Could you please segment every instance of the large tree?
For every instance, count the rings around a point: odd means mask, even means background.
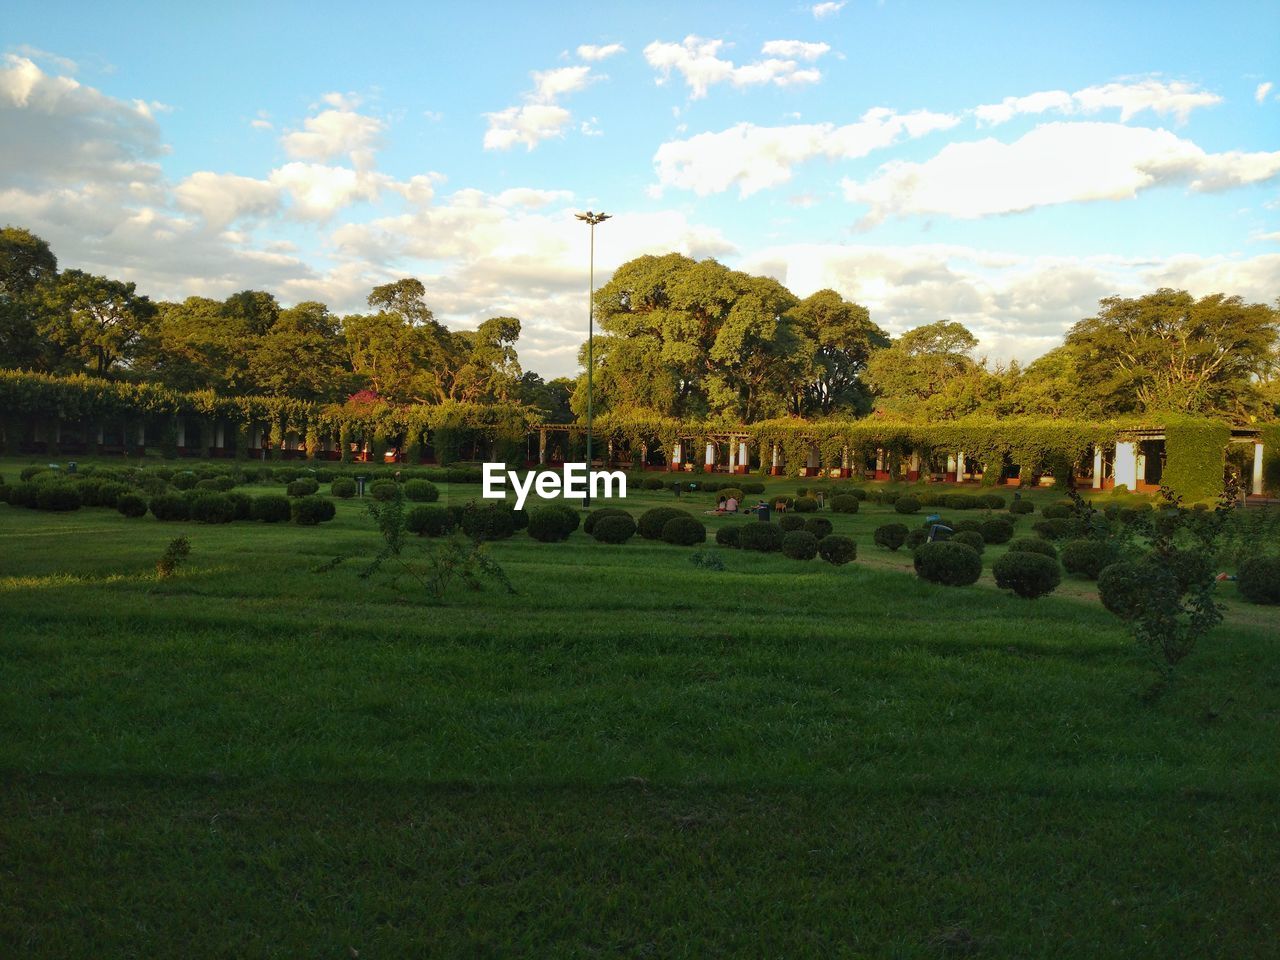
[[[868,362],[865,380],[877,393],[877,409],[896,415],[932,419],[951,419],[965,415],[994,400],[998,390],[998,381],[973,354],[977,347],[977,339],[961,323],[944,320],[909,330],[885,349],[875,353]]]
[[[57,276],[57,261],[47,242],[25,229],[7,226],[0,231],[0,367],[42,369],[48,366],[49,352],[38,331],[36,290],[40,284],[49,282]]]
[[[1266,304],[1247,304],[1241,297],[1216,294],[1197,299],[1186,291],[1163,288],[1139,298],[1110,297],[1101,300],[1098,315],[1077,322],[1066,338],[1078,379],[1078,390],[1094,399],[1104,413],[1172,411],[1234,417],[1258,412],[1262,402],[1257,382],[1274,366],[1280,311]]]
[[[790,313],[800,332],[812,342],[812,360],[793,390],[792,412],[801,415],[829,416],[836,413],[854,415],[867,413],[870,406],[869,392],[861,380],[873,352],[890,346],[890,337],[871,320],[868,308],[846,300],[833,290],[823,289],[802,300]]]
[[[114,280],[72,269],[65,271],[55,279],[38,285],[39,333],[62,352],[62,368],[70,370],[89,370],[101,376],[129,364],[155,313],[155,306],[146,296],[138,294],[134,283]]]
[[[350,390],[352,378],[345,368],[340,322],[323,303],[308,301],[280,311],[278,318],[267,334],[259,339],[249,361],[250,372],[256,387],[264,393],[314,401],[335,399]]]

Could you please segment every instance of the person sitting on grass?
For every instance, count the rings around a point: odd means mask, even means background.
[[[724,513],[735,514],[738,512],[739,503],[736,498],[730,496],[720,504]]]

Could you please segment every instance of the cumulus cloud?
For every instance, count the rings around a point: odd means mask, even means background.
[[[281,195],[277,185],[250,177],[202,171],[192,174],[175,187],[174,192],[178,205],[185,209],[199,213],[211,229],[220,230],[238,220],[248,217],[262,218],[272,215],[280,209]]]
[[[1280,153],[1206,153],[1200,147],[1167,131],[1098,122],[1052,123],[1039,126],[1018,140],[1007,144],[990,138],[974,142],[950,143],[931,159],[920,163],[897,161],[884,165],[867,181],[843,180],[842,185],[847,200],[871,205],[866,223],[876,223],[891,215],[934,214],[971,219],[1075,201],[1128,199],[1156,185],[1184,183],[1196,191],[1214,191],[1268,180],[1280,173]]]
[[[1255,90],[1254,97],[1255,101],[1260,105],[1264,103],[1273,87],[1273,83],[1269,81],[1258,84]]]
[[[873,108],[854,123],[839,126],[828,123],[764,127],[744,122],[722,131],[699,134],[691,138],[663,143],[655,154],[654,165],[660,184],[690,190],[701,196],[736,188],[742,197],[789,181],[793,166],[817,157],[832,159],[855,159],[892,144],[955,126],[961,120],[958,116],[920,111],[903,114],[884,108]]]
[[[782,86],[819,82],[821,73],[814,68],[800,70],[797,57],[811,61],[831,49],[824,43],[809,44],[798,41],[769,41],[761,51],[769,58],[740,66],[719,56],[724,41],[688,35],[679,43],[655,41],[644,47],[645,60],[658,72],[657,84],[661,85],[669,80],[673,71],[680,74],[689,90],[690,99],[700,99],[706,96],[710,86],[727,82],[738,88],[767,84]],[[793,52],[773,56],[769,54],[785,49]]]
[[[324,162],[340,156],[348,157],[357,168],[366,169],[373,165],[373,159],[386,125],[380,119],[356,112],[359,100],[351,95],[332,93],[323,98],[329,108],[305,120],[302,130],[291,131],[282,137],[281,144],[292,159]]]
[[[810,7],[810,11],[816,19],[824,19],[838,13],[846,4],[848,0],[826,0],[826,2],[822,2],[815,4]]]
[[[593,45],[585,44],[577,47],[577,54],[581,59],[589,61],[601,61],[626,51],[621,43],[612,43],[605,45]]]
[[[572,119],[570,111],[557,103],[559,98],[581,90],[598,78],[591,73],[591,66],[579,65],[532,72],[533,89],[524,94],[524,104],[485,114],[489,124],[483,140],[483,147],[488,150],[506,150],[517,144],[523,144],[531,152],[541,141],[554,137],[562,136]]]
[[[1150,111],[1160,116],[1174,116],[1179,124],[1185,124],[1193,110],[1221,104],[1222,96],[1198,89],[1194,84],[1182,82],[1166,82],[1153,77],[1091,86],[1072,93],[1060,90],[1037,92],[1023,97],[1006,97],[1000,103],[980,105],[973,111],[980,124],[995,125],[1007,122],[1019,115],[1052,112],[1062,114],[1094,114],[1106,109],[1119,109],[1121,122],[1126,122],[1144,111]]]

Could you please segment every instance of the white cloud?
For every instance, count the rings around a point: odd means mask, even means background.
[[[807,42],[796,40],[772,40],[763,44],[761,52],[767,56],[775,56],[812,62],[830,51],[830,46],[823,42]]]
[[[875,223],[890,215],[937,214],[966,219],[1023,211],[1042,206],[1080,201],[1129,199],[1149,187],[1183,182],[1203,193],[1268,180],[1280,173],[1280,153],[1206,153],[1193,143],[1165,131],[1100,122],[1054,123],[1041,125],[1010,145],[990,138],[974,142],[950,143],[931,159],[920,163],[897,161],[884,165],[873,178],[860,182],[847,179],[841,183],[847,200],[871,205],[867,223]]]
[[[482,142],[485,150],[506,150],[519,143],[531,152],[541,141],[554,137],[562,136],[572,119],[570,111],[556,103],[559,98],[583,89],[599,77],[592,75],[590,66],[581,65],[532,72],[533,89],[522,96],[526,103],[485,114],[489,124]]]
[[[1273,87],[1273,83],[1268,81],[1258,84],[1255,90],[1254,97],[1255,101],[1259,104],[1263,104],[1267,97]]]
[[[901,141],[955,126],[960,120],[956,116],[919,111],[901,115],[885,108],[874,108],[855,123],[839,126],[830,123],[763,127],[743,122],[723,131],[700,134],[685,140],[670,141],[660,146],[653,159],[660,184],[690,190],[700,195],[717,193],[736,187],[742,197],[789,181],[793,166],[813,158],[854,159]]]
[[[682,76],[689,90],[690,99],[704,98],[711,86],[726,82],[740,88],[771,83],[780,86],[819,82],[821,73],[815,69],[800,70],[795,59],[773,57],[740,66],[718,56],[725,42],[688,35],[679,43],[655,41],[644,48],[645,60],[659,73],[657,84],[664,84],[675,70]],[[768,55],[770,46],[777,44],[798,44],[804,51],[805,59],[813,59],[830,49],[826,44],[804,44],[799,41],[769,41],[762,52]]]
[[[288,193],[292,201],[290,209],[295,215],[304,219],[323,220],[333,216],[338,210],[358,202],[372,202],[377,200],[380,190],[387,185],[389,179],[383,175],[362,170],[294,161],[272,171],[269,180],[273,186]]]
[[[1063,114],[1094,114],[1106,109],[1119,109],[1121,122],[1127,122],[1135,116],[1149,110],[1161,116],[1173,115],[1180,124],[1185,123],[1194,109],[1213,106],[1223,102],[1220,96],[1199,89],[1193,84],[1182,82],[1164,82],[1154,77],[1138,80],[1119,81],[1085,88],[1072,93],[1060,90],[1043,91],[1020,97],[1007,97],[999,103],[981,105],[973,111],[980,124],[995,125],[1007,122],[1017,115],[1051,112]]]
[[[815,4],[810,7],[811,12],[816,19],[823,19],[836,14],[846,5],[847,0],[827,0],[827,2],[822,2]]]
[[[621,43],[612,43],[605,45],[593,45],[585,44],[577,47],[577,54],[581,59],[594,62],[601,61],[626,51]]]
[[[573,66],[533,72],[534,88],[531,97],[536,103],[553,103],[560,97],[583,89],[590,81],[590,66]]]
[[[272,183],[248,177],[203,171],[192,174],[173,189],[178,206],[199,213],[211,229],[219,230],[244,217],[267,217],[279,211],[281,200],[280,189]]]
[[[360,101],[352,95],[329,93],[322,100],[331,107],[306,119],[302,130],[288,132],[280,141],[290,158],[301,160],[326,161],[339,156],[347,156],[357,168],[366,169],[372,166],[375,153],[386,125],[380,119],[355,112]]]

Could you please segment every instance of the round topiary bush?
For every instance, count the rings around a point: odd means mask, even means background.
[[[904,525],[897,522],[880,526],[874,531],[874,542],[879,546],[895,551],[902,547],[908,536],[908,528]]]
[[[1061,550],[1061,563],[1066,572],[1083,576],[1091,580],[1096,580],[1103,569],[1121,559],[1118,550],[1111,542],[1083,539],[1069,541]]]
[[[783,537],[783,532],[780,527],[770,523],[761,522],[745,523],[740,529],[738,540],[738,546],[744,550],[753,550],[763,552],[773,552],[781,549]]]
[[[976,552],[980,554],[984,552],[985,546],[985,541],[981,534],[975,530],[967,530],[956,533],[951,537],[951,541],[968,546]]]
[[[196,475],[191,471],[183,471],[174,474],[170,480],[171,485],[179,490],[184,490],[193,489],[198,481]]]
[[[785,534],[782,539],[781,548],[784,555],[792,559],[803,560],[811,560],[817,555],[818,541],[814,535],[803,530],[796,530]]]
[[[1039,536],[1052,540],[1071,538],[1077,537],[1084,532],[1079,521],[1073,517],[1044,519],[1034,524],[1032,528]]]
[[[758,481],[748,481],[741,484],[742,491],[747,494],[759,495],[765,493],[765,483]]]
[[[855,541],[846,536],[831,534],[820,539],[817,546],[819,556],[825,561],[834,565],[843,565],[856,559],[857,551]]]
[[[319,468],[314,471],[314,478],[320,483],[331,483],[335,478],[335,471],[329,468]]]
[[[333,519],[336,511],[333,502],[326,498],[312,495],[296,498],[291,504],[291,518],[295,524],[310,526]]]
[[[641,488],[645,490],[660,490],[664,488],[665,484],[661,478],[655,477],[644,477],[641,482]]]
[[[448,535],[454,528],[454,518],[446,508],[439,506],[418,505],[411,508],[405,515],[405,526],[408,531],[423,536],[429,536],[434,537]]]
[[[187,521],[190,517],[190,504],[186,498],[173,494],[162,494],[152,498],[150,502],[150,511],[157,520],[168,522]]]
[[[860,498],[850,494],[842,494],[834,497],[832,501],[832,512],[841,513],[853,514],[858,512],[860,505]]]
[[[921,505],[918,499],[912,496],[901,496],[894,502],[894,509],[896,513],[907,515],[919,512]]]
[[[636,533],[637,527],[635,520],[628,514],[623,511],[618,514],[599,518],[592,527],[591,535],[599,542],[610,544],[623,544]]]
[[[744,489],[736,487],[722,487],[718,492],[717,499],[722,497],[727,499],[731,498],[736,500],[740,505],[744,497]]]
[[[805,519],[803,529],[812,534],[820,541],[833,533],[833,525],[831,521],[822,517],[810,517]]]
[[[1097,578],[1099,595],[1104,607],[1123,620],[1132,619],[1141,609],[1147,596],[1155,589],[1163,593],[1177,590],[1172,574],[1162,566],[1144,561],[1120,561],[1103,568]]]
[[[513,512],[505,502],[486,502],[484,503],[470,503],[462,510],[460,524],[461,529],[470,539],[489,541],[507,539],[514,535],[516,528],[516,520]]]
[[[578,528],[580,521],[577,511],[563,504],[551,503],[534,507],[528,511],[528,532],[531,537],[541,542],[557,542],[565,540]]]
[[[779,517],[779,526],[784,533],[803,529],[805,524],[805,518],[792,514],[784,514]]]
[[[658,540],[662,538],[662,531],[664,526],[668,521],[677,517],[693,517],[685,511],[672,507],[659,507],[648,510],[640,516],[637,525],[639,535],[646,540]]]
[[[818,503],[815,498],[807,496],[801,496],[795,500],[793,508],[796,512],[803,513],[816,512],[818,509]]]
[[[982,574],[982,561],[978,553],[970,547],[953,541],[922,543],[914,552],[914,568],[920,578],[939,584],[951,586],[963,586],[975,583]]]
[[[1035,508],[1033,503],[1028,500],[1024,500],[1020,499],[1013,502],[1009,507],[1009,513],[1016,515],[1024,515],[1033,513]]]
[[[597,509],[589,513],[583,522],[583,531],[589,535],[594,535],[594,525],[604,518],[611,516],[625,516],[630,519],[629,512],[620,508],[614,508],[607,507]]]
[[[1006,519],[1000,518],[991,518],[980,522],[978,530],[987,544],[997,545],[1007,543],[1011,540],[1014,532],[1014,525]]]
[[[997,586],[1011,591],[1023,598],[1034,599],[1051,593],[1061,583],[1061,572],[1058,562],[1052,558],[1036,552],[1010,551],[997,559],[993,565],[993,572]]]
[[[739,538],[742,527],[738,525],[728,525],[719,527],[716,532],[715,540],[718,545],[736,548],[739,546]]]
[[[1041,512],[1043,518],[1047,520],[1061,519],[1070,518],[1073,514],[1072,506],[1056,503],[1044,507]]]
[[[404,495],[410,501],[426,503],[435,502],[439,499],[439,491],[436,485],[428,480],[420,479],[408,480],[404,485]]]
[[[286,484],[286,492],[289,497],[297,498],[307,496],[311,496],[317,493],[319,488],[318,482],[311,478],[300,478]]]
[[[344,499],[349,499],[354,497],[357,491],[357,485],[353,479],[341,477],[333,480],[330,485],[330,492],[332,496]]]
[[[277,482],[288,484],[298,478],[300,472],[297,468],[291,467],[275,468],[272,472],[272,478]]]
[[[233,506],[234,512],[234,520],[239,521],[250,520],[252,515],[252,499],[247,493],[236,491],[232,491],[225,494]]]
[[[679,546],[692,546],[706,542],[706,527],[702,522],[690,515],[673,517],[662,526],[662,538],[665,542]]]
[[[1008,552],[1026,552],[1035,553],[1057,559],[1058,552],[1055,546],[1048,541],[1038,537],[1024,537],[1012,541],[1008,548]]]
[[[139,518],[145,515],[147,511],[147,502],[142,496],[132,493],[126,493],[117,498],[116,509],[124,516],[130,518]]]
[[[198,495],[189,502],[190,517],[193,521],[209,524],[231,523],[235,518],[235,505],[226,494],[215,492],[205,492]]]
[[[1280,604],[1280,557],[1272,556],[1248,558],[1240,563],[1237,573],[1237,583],[1241,596],[1250,603],[1271,605]]]
[[[917,528],[910,530],[906,537],[905,544],[907,548],[914,550],[918,547],[928,542],[929,530]]]
[[[401,494],[400,485],[393,480],[385,479],[381,479],[373,482],[368,488],[370,496],[379,501],[384,502],[392,500]]]
[[[978,497],[972,494],[956,493],[946,494],[942,499],[942,504],[949,509],[963,510],[976,509],[981,508],[981,503]]]
[[[80,492],[76,487],[68,483],[53,482],[37,484],[35,503],[37,509],[54,512],[67,512],[77,510],[82,506],[82,500]]]
[[[285,522],[289,521],[291,514],[290,502],[288,497],[276,494],[265,494],[254,498],[251,511],[251,519],[268,523]]]
[[[991,510],[1003,510],[1006,506],[1006,499],[1002,496],[995,494],[984,494],[979,496],[979,501],[984,508]]]

